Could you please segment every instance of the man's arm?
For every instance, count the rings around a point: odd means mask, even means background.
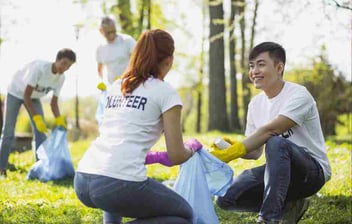
[[[245,155],[241,157],[241,158],[249,160],[255,160],[259,159],[263,152],[264,147],[262,146],[256,150],[253,151],[248,153]]]
[[[103,63],[97,63],[97,70],[99,78],[102,79],[103,77],[103,70],[104,66]]]
[[[58,104],[58,97],[54,95],[53,95],[50,103],[51,109],[53,114],[55,118],[60,116],[60,112]]]
[[[265,125],[258,129],[253,133],[243,140],[242,142],[246,148],[247,152],[247,155],[252,152],[259,149],[263,146],[270,137],[282,134],[283,133],[296,125],[294,121],[287,117],[282,115],[279,115],[279,116],[269,122]]]
[[[27,85],[25,90],[24,97],[24,103],[26,106],[29,112],[31,117],[34,117],[32,116],[36,115],[36,111],[35,111],[31,98],[31,94],[32,96],[33,90],[35,88],[31,87],[33,86]]]
[[[25,90],[24,97],[24,103],[29,112],[30,115],[36,127],[39,132],[46,133],[47,131],[47,129],[42,115],[38,115],[37,112],[36,112],[32,102],[31,97],[34,88],[32,86],[28,85],[27,85]]]

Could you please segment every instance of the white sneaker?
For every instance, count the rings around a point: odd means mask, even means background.
[[[300,199],[296,201],[290,202],[287,205],[286,209],[284,209],[284,213],[282,219],[283,220],[279,223],[286,224],[297,224],[304,214],[308,208],[309,206],[309,199],[307,198],[303,198],[305,199]]]

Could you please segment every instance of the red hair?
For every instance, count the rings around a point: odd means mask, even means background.
[[[122,94],[125,95],[128,93],[132,93],[141,83],[143,83],[151,76],[158,78],[160,74],[159,68],[158,67],[160,63],[166,58],[173,55],[174,49],[174,41],[170,34],[160,29],[155,29],[153,30],[145,31],[139,38],[133,51],[130,60],[129,65],[125,72],[123,73],[122,78],[123,82],[121,88]]]

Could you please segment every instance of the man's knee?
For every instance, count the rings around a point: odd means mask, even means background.
[[[273,136],[267,140],[265,150],[266,150],[266,154],[274,152],[275,153],[280,150],[283,149],[287,148],[287,141],[289,141],[285,139],[285,138],[277,136]]]
[[[266,143],[266,147],[275,146],[279,146],[284,142],[285,142],[286,139],[282,137],[278,136],[273,136],[269,138]]]
[[[216,200],[216,202],[217,206],[224,210],[229,210],[233,207],[232,203],[229,202],[226,198],[222,197],[218,197]]]

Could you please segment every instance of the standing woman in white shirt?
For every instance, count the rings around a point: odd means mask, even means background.
[[[122,217],[130,217],[136,219],[128,223],[151,223],[175,224],[192,223],[192,208],[180,195],[158,182],[147,177],[145,164],[160,163],[168,166],[181,164],[189,159],[195,151],[199,150],[202,146],[197,140],[192,139],[183,143],[180,120],[182,104],[178,92],[163,80],[173,64],[174,42],[170,34],[159,29],[144,32],[138,41],[131,57],[130,63],[122,78],[114,82],[107,92],[107,101],[102,122],[100,128],[100,136],[93,142],[80,161],[77,170],[74,181],[75,192],[82,203],[89,207],[98,208],[103,210],[104,223],[121,223]],[[158,141],[163,133],[165,137],[167,152],[149,152],[150,148]]]

